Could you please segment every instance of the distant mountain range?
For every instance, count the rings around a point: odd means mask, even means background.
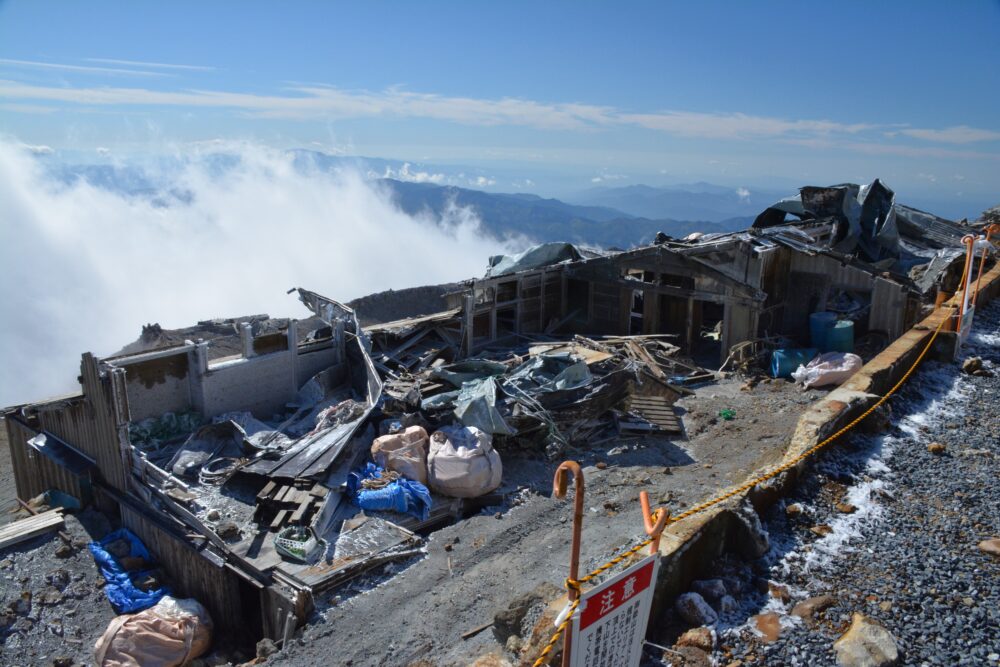
[[[411,215],[431,212],[436,218],[453,205],[470,208],[477,214],[486,233],[501,239],[520,235],[538,242],[564,241],[593,246],[626,248],[651,242],[659,231],[671,236],[682,237],[693,232],[715,233],[744,229],[752,223],[754,216],[734,217],[717,221],[689,221],[664,218],[654,219],[628,214],[607,206],[574,205],[555,199],[546,199],[530,194],[500,194],[449,186],[381,179],[381,183],[392,191],[398,206]]]
[[[778,200],[797,192],[758,191],[741,188],[725,187],[703,182],[690,184],[658,187],[643,185],[632,185],[620,187],[604,187],[589,189],[571,198],[580,204],[613,208],[631,215],[654,219],[697,220],[720,222],[739,217],[753,217]]]
[[[659,231],[674,237],[682,237],[694,232],[723,232],[744,229],[767,204],[762,204],[748,216],[720,216],[718,206],[712,217],[686,219],[637,214],[626,196],[613,196],[616,191],[631,191],[640,188],[657,191],[645,186],[602,190],[614,201],[621,201],[633,210],[626,211],[603,204],[574,204],[524,193],[503,194],[449,185],[381,177],[387,173],[410,179],[425,173],[419,164],[406,171],[404,163],[385,160],[331,156],[310,151],[293,151],[294,164],[304,172],[315,170],[330,172],[346,169],[355,170],[388,190],[400,209],[411,215],[428,214],[440,220],[451,206],[467,207],[476,214],[485,233],[502,240],[518,236],[536,242],[566,241],[589,246],[626,248],[651,242]],[[180,164],[166,163],[151,172],[139,166],[124,164],[50,164],[47,168],[55,178],[67,185],[81,179],[93,186],[129,196],[147,198],[156,206],[166,207],[192,204],[192,194],[175,186],[171,177],[181,168]],[[221,153],[201,157],[210,172],[221,173],[238,163],[238,158]],[[714,194],[721,201],[723,194],[705,192],[716,185],[700,184],[701,193],[687,193],[694,197]]]

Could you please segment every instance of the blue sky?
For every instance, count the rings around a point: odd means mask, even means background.
[[[151,153],[170,145],[223,138],[440,164],[463,164],[504,173],[491,188],[509,191],[515,174],[557,194],[598,184],[661,183],[703,179],[725,184],[781,187],[883,178],[899,192],[979,204],[1000,195],[1000,1],[837,3],[803,2],[558,2],[448,3],[60,2],[0,1],[0,133],[32,146],[90,152]]]

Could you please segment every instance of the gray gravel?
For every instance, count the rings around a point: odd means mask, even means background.
[[[0,663],[6,666],[51,665],[59,657],[74,665],[91,664],[94,643],[103,633],[115,614],[103,591],[104,582],[86,545],[107,533],[109,525],[104,516],[97,512],[88,510],[77,515],[66,515],[64,532],[72,539],[72,546],[62,557],[56,556],[57,550],[66,546],[54,530],[0,552]],[[20,602],[25,593],[30,594],[30,606]]]
[[[722,634],[714,656],[717,665],[827,665],[837,664],[831,645],[848,627],[852,612],[860,612],[884,625],[896,637],[903,665],[1000,665],[1000,562],[977,549],[979,540],[1000,536],[1000,418],[997,413],[997,398],[1000,394],[1000,302],[978,314],[975,329],[960,358],[980,355],[995,377],[972,377],[961,372],[960,365],[926,362],[892,401],[892,426],[882,435],[860,435],[822,455],[800,486],[796,495],[779,504],[764,519],[773,546],[765,557],[751,564],[727,557],[715,564],[717,573],[745,583],[739,612],[724,615],[718,627]],[[832,594],[838,603],[806,622],[787,615],[796,601],[822,594]],[[767,644],[750,627],[753,614],[774,610],[782,616],[783,629],[777,641]],[[768,580],[787,587],[792,599],[783,602],[767,592]],[[822,539],[808,530],[819,524],[831,524],[835,533]],[[846,500],[859,507],[853,514],[838,513],[833,504]],[[804,513],[790,519],[785,506],[798,501]],[[947,446],[944,455],[931,454],[926,446],[933,441]]]

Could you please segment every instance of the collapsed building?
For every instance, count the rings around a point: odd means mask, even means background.
[[[25,500],[55,488],[114,516],[145,543],[169,575],[175,592],[201,600],[221,628],[260,637],[287,638],[308,616],[315,597],[378,565],[420,554],[420,532],[503,502],[492,480],[476,491],[407,496],[397,512],[359,507],[358,490],[375,443],[387,436],[421,432],[461,440],[457,429],[470,428],[502,453],[516,449],[550,460],[577,443],[625,432],[683,433],[671,406],[689,385],[712,380],[726,369],[755,372],[775,349],[808,345],[811,314],[829,311],[851,326],[853,348],[870,357],[913,325],[940,296],[958,290],[965,250],[961,239],[977,229],[894,203],[893,193],[877,180],[872,185],[808,188],[762,212],[748,231],[673,239],[662,234],[648,246],[619,251],[593,251],[566,244],[545,244],[515,256],[493,257],[485,277],[468,280],[447,295],[448,310],[362,328],[354,310],[309,290],[296,290],[318,325],[302,338],[294,320],[266,329],[246,320],[234,322],[236,353],[215,357],[209,341],[195,340],[103,358],[83,354],[78,394],[4,409],[18,495]],[[499,468],[487,463],[487,477],[499,477]]]

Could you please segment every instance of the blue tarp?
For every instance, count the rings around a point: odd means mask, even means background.
[[[429,490],[421,483],[405,478],[401,478],[380,489],[361,489],[362,480],[380,478],[384,470],[372,463],[368,463],[365,469],[350,473],[347,480],[347,489],[355,503],[362,509],[376,511],[393,511],[409,514],[421,520],[428,520],[432,502]]]
[[[136,587],[132,582],[130,575],[105,548],[109,544],[121,538],[130,544],[130,556],[140,558],[151,564],[152,558],[140,540],[129,529],[121,529],[111,533],[98,542],[92,542],[88,546],[101,573],[107,583],[104,590],[116,613],[120,614],[137,612],[151,607],[170,592],[166,588],[144,591]],[[141,576],[144,572],[138,572],[137,575]]]

